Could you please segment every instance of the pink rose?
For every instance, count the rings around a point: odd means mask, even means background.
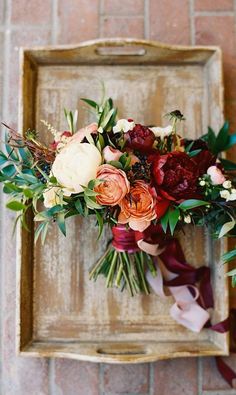
[[[114,149],[114,148],[110,146],[106,146],[103,150],[103,154],[105,162],[116,161],[118,161],[120,157],[121,157],[123,153],[117,149]]]
[[[93,123],[83,128],[78,130],[72,137],[69,142],[75,142],[73,141],[81,142],[87,135],[91,135],[92,133],[97,134],[98,125],[95,123]]]
[[[210,166],[207,171],[207,174],[210,176],[212,184],[215,185],[219,185],[224,183],[226,179],[221,170],[216,166]]]
[[[97,172],[97,179],[103,181],[99,185],[94,188],[94,191],[98,193],[96,197],[97,202],[102,205],[114,206],[120,203],[121,201],[130,190],[130,184],[126,176],[125,172],[112,166],[108,164],[100,165]]]

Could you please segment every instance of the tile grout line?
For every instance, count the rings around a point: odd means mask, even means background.
[[[144,35],[145,39],[149,39],[150,37],[150,25],[149,21],[150,17],[150,5],[149,0],[144,0]]]
[[[154,388],[154,363],[150,363],[149,366],[149,395],[155,395]]]
[[[235,395],[236,393],[235,389],[231,389],[227,390],[228,389],[224,390],[224,389],[222,390],[208,390],[204,391],[199,395]]]
[[[55,358],[48,358],[48,391],[49,395],[55,395],[55,390],[54,392],[55,386],[54,388],[55,378]]]
[[[117,19],[131,19],[129,20],[136,19],[143,19],[144,17],[144,15],[143,14],[133,15],[125,15],[109,14],[105,14],[103,11],[103,13],[99,15],[104,19],[112,17],[112,18]]]
[[[197,360],[197,376],[198,384],[197,382],[198,386],[198,395],[202,395],[202,386],[203,388],[202,375],[203,371],[202,366],[202,359],[200,356]]]
[[[3,69],[2,71],[4,76],[3,80],[2,89],[2,95],[3,99],[2,108],[2,116],[3,118],[8,116],[8,110],[9,88],[9,69],[10,47],[10,18],[11,0],[9,0],[4,2],[4,26],[5,24],[4,33],[4,46],[3,51],[4,55],[3,60]],[[1,265],[0,273],[1,287],[1,293],[0,297],[1,301],[0,306],[1,306],[0,319],[0,327],[1,345],[0,349],[1,355],[1,389],[4,394],[4,387],[3,364],[3,322],[4,292],[5,288],[4,283],[4,278],[5,274],[4,265]],[[0,207],[3,214],[3,207],[4,203],[3,192],[1,192],[1,200]],[[1,238],[1,251],[0,255],[1,257],[1,262],[3,262],[3,243]],[[1,235],[4,227],[4,218],[2,215],[1,220]]]
[[[51,17],[51,24],[52,28],[51,35],[51,44],[55,45],[56,43],[57,45],[58,35],[58,0],[51,0],[51,8],[52,12]],[[55,359],[53,358],[48,358],[48,391],[49,395],[54,395],[55,391],[55,385],[54,387],[55,379]]]
[[[212,16],[234,16],[234,11],[195,11],[195,16],[211,17]]]
[[[103,363],[99,363],[99,395],[104,395],[104,365]]]
[[[51,40],[52,44],[56,44],[57,43],[58,33],[58,0],[51,0],[52,16],[52,29]]]
[[[190,35],[191,45],[195,45],[195,16],[194,9],[195,7],[194,0],[189,0],[189,10],[190,28]]]
[[[99,13],[99,26],[98,37],[100,37],[100,39],[103,35],[103,19],[102,21],[104,6],[104,0],[100,0],[99,3],[99,11],[98,9]]]

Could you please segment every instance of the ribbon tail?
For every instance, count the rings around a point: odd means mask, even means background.
[[[233,388],[235,388],[235,384],[234,380],[236,380],[236,373],[226,364],[222,358],[223,357],[215,357],[216,363],[218,370],[225,381]]]

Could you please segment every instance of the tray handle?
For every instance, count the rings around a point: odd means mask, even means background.
[[[127,356],[134,357],[140,357],[149,354],[149,353],[148,349],[144,346],[139,345],[135,346],[127,345],[128,346],[122,345],[117,345],[119,344],[115,345],[105,345],[96,349],[96,353],[100,355],[100,356],[115,357],[123,357]]]
[[[124,45],[120,45],[100,46],[95,48],[95,53],[100,56],[143,56],[147,54],[147,51],[143,46],[139,45],[140,46],[133,45],[135,46],[129,45]]]

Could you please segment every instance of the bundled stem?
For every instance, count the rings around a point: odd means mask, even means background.
[[[145,274],[148,269],[154,278],[157,274],[156,269],[153,261],[150,255],[142,251],[140,251],[129,253],[125,251],[120,252],[110,246],[105,253],[95,265],[90,272],[90,279],[96,281],[99,275],[103,275],[106,279],[106,288],[117,287],[122,291],[126,288],[132,297],[136,294],[143,293],[148,295],[150,292],[149,286]]]

